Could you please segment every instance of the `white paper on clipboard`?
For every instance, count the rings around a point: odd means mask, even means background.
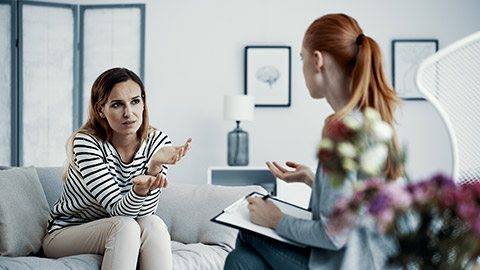
[[[285,238],[277,234],[275,230],[262,226],[254,224],[250,221],[250,216],[248,206],[248,202],[246,198],[250,196],[264,196],[264,194],[253,192],[252,193],[238,200],[226,208],[218,215],[211,219],[211,221],[238,229],[244,229],[261,234],[280,241],[298,246],[304,247],[305,245],[300,244]],[[278,199],[274,197],[269,197],[283,213],[297,218],[311,220],[312,218],[312,214],[309,210],[287,202]]]

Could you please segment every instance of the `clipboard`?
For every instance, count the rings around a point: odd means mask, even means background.
[[[212,222],[238,229],[243,229],[269,237],[276,240],[301,247],[307,247],[304,245],[278,235],[276,231],[270,228],[254,224],[250,220],[250,216],[248,206],[248,202],[246,198],[250,196],[259,196],[263,197],[267,195],[256,192],[253,192],[248,195],[241,198],[227,207],[220,213],[211,219]],[[312,220],[312,213],[307,209],[301,207],[281,200],[274,197],[269,197],[282,212],[288,215],[298,218]]]

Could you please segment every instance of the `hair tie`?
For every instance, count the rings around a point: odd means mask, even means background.
[[[356,40],[356,43],[359,47],[362,43],[363,37],[365,36],[363,33],[359,35],[358,36]]]
[[[357,58],[360,51],[360,47],[362,44],[363,37],[366,36],[363,33],[358,35],[356,41],[356,45],[357,45],[355,54],[353,58],[350,63],[353,67],[356,63]]]

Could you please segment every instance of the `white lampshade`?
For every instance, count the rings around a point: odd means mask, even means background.
[[[254,97],[245,95],[235,95],[231,96],[224,96],[224,120],[245,121],[252,121],[254,117]]]

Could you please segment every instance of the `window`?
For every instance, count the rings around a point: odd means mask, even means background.
[[[81,5],[9,0],[0,0],[0,93],[2,97],[0,101],[0,124],[11,129],[0,129],[0,165],[9,165],[62,166],[66,157],[65,142],[74,130],[78,129],[86,119],[91,85],[96,77],[102,72],[111,67],[118,66],[126,67],[136,72],[143,80],[144,54],[144,32],[145,6],[141,4],[123,5]]]

